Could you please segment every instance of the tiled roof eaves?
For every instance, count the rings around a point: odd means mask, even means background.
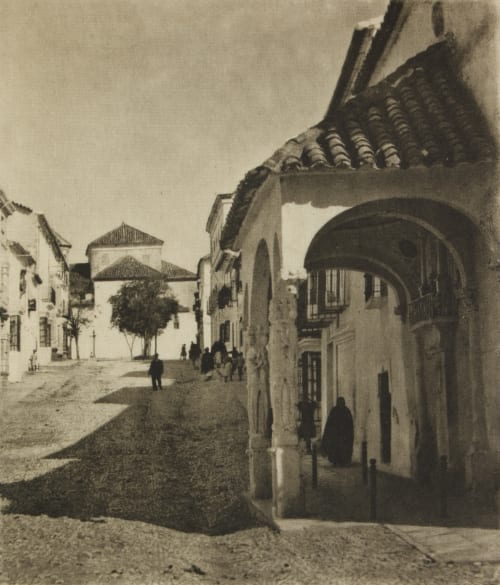
[[[10,215],[15,212],[16,208],[13,202],[8,199],[8,198],[2,190],[0,190],[0,208],[1,210],[4,214],[6,216]]]
[[[258,188],[263,184],[268,177],[273,172],[270,167],[264,164],[248,172],[238,186],[233,200],[232,205],[225,222],[220,242],[221,249],[231,249],[237,236],[240,226],[243,221],[247,211],[253,201],[253,197]]]
[[[31,254],[17,241],[9,241],[10,248],[15,255],[20,259],[22,263],[28,266],[36,264],[35,260]]]
[[[72,247],[72,244],[66,239],[57,232],[54,230],[52,230],[57,240],[59,245],[62,247]]]
[[[123,222],[120,226],[106,233],[88,244],[86,251],[87,256],[89,250],[98,247],[116,247],[145,246],[159,246],[163,245],[163,241]],[[131,236],[133,235],[137,237],[134,240]]]
[[[217,194],[212,205],[207,221],[205,231],[210,232],[212,223],[222,201],[233,198],[233,193],[229,194]]]
[[[161,273],[165,275],[166,280],[173,281],[186,281],[197,280],[197,275],[190,271],[186,269],[180,267],[174,264],[162,260],[162,266]]]
[[[101,281],[106,280],[131,280],[154,279],[165,279],[165,275],[162,273],[130,256],[126,256],[119,259],[112,264],[102,270],[93,277],[93,280]]]
[[[492,161],[496,156],[496,149],[488,126],[471,92],[457,75],[452,51],[445,41],[434,45],[408,61],[382,81],[357,95],[314,127],[288,142],[261,166],[249,172],[238,187],[222,233],[221,249],[231,249],[255,194],[270,174],[285,174],[321,172],[336,173],[359,169],[407,168],[414,166],[429,167],[436,164],[451,166],[459,164]]]
[[[58,240],[55,234],[47,220],[44,214],[37,214],[40,227],[45,237],[52,249],[56,257],[64,266],[66,270],[70,270],[64,255],[61,250]]]
[[[364,90],[368,84],[377,64],[385,49],[390,38],[393,33],[396,24],[403,8],[404,0],[390,0],[389,4],[382,23],[373,40],[369,51],[358,75],[353,89],[354,93],[358,93]]]
[[[27,214],[29,214],[33,213],[33,210],[32,209],[17,202],[13,201],[12,202],[12,203],[17,211]]]

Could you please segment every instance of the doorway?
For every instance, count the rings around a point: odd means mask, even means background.
[[[389,390],[389,376],[387,370],[378,374],[378,389],[379,399],[380,421],[381,443],[381,459],[382,463],[391,463],[391,411],[392,407],[391,402],[391,394]]]

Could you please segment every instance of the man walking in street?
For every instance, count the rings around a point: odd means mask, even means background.
[[[153,391],[160,390],[162,389],[161,378],[163,371],[163,362],[159,358],[158,354],[156,353],[151,363],[149,368],[148,373],[151,377],[152,381],[152,387]]]

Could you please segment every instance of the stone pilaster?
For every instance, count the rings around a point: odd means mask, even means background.
[[[296,325],[297,309],[295,296],[289,291],[285,282],[281,280],[275,287],[270,309],[270,336],[269,347],[270,369],[271,401],[273,412],[273,429],[272,444],[273,466],[273,497],[275,513],[280,517],[301,515],[304,511],[304,502],[299,445],[297,433],[296,411],[297,393],[297,330]]]
[[[456,386],[453,342],[456,323],[452,320],[435,321],[413,329],[417,336],[420,348],[419,380],[420,388],[420,430],[419,444],[417,448],[417,459],[418,473],[422,479],[428,479],[432,471],[436,469],[438,458],[443,455],[447,456],[451,465],[461,464],[453,458],[455,454],[450,436],[451,429],[449,417],[449,413],[453,410],[453,402],[456,398]]]
[[[273,490],[272,485],[272,473],[271,456],[269,452],[271,443],[270,439],[258,434],[254,434],[249,436],[249,447],[248,451],[249,459],[250,491],[250,496],[255,499],[271,499]]]
[[[247,372],[248,415],[249,421],[249,445],[248,449],[250,482],[250,494],[252,498],[261,499],[269,499],[272,494],[272,480],[271,457],[269,451],[271,444],[270,436],[265,436],[259,419],[258,404],[259,396],[263,396],[268,390],[268,372],[266,368],[266,362],[263,355],[263,348],[259,345],[262,338],[260,329],[254,326],[250,326],[247,331],[246,362]]]
[[[485,402],[483,387],[481,356],[481,338],[479,322],[479,315],[475,289],[468,288],[462,290],[460,309],[460,319],[467,319],[469,340],[469,350],[468,354],[469,360],[469,378],[472,432],[471,442],[468,449],[465,465],[466,484],[475,494],[489,496],[494,492],[495,481],[494,474],[497,462],[494,454],[489,447],[487,433]]]

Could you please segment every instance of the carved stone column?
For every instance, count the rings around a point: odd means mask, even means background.
[[[449,415],[452,402],[456,398],[454,352],[453,342],[456,325],[453,320],[438,320],[416,328],[413,332],[417,333],[419,348],[419,377],[420,390],[419,443],[417,447],[417,458],[418,474],[422,479],[428,480],[435,469],[440,456],[446,455],[452,465],[457,463],[454,459],[453,445],[450,444],[450,426]]]
[[[267,391],[266,372],[262,357],[262,349],[259,345],[259,329],[254,326],[250,326],[247,331],[246,363],[247,373],[247,383],[249,430],[249,445],[248,449],[249,461],[250,489],[250,497],[257,499],[267,499],[272,497],[272,479],[271,460],[269,449],[271,444],[270,437],[264,435],[263,429],[259,428],[258,417],[258,397]]]
[[[468,362],[470,395],[472,432],[471,443],[468,449],[465,467],[466,481],[467,486],[475,493],[489,494],[494,491],[494,480],[495,458],[488,445],[485,405],[483,386],[481,356],[481,341],[478,306],[477,308],[475,291],[469,288],[463,290],[460,307],[460,319],[467,319],[469,340]]]
[[[304,511],[304,498],[301,468],[301,458],[297,433],[296,413],[297,389],[297,334],[296,319],[297,315],[296,298],[288,289],[285,281],[280,281],[275,288],[270,308],[270,338],[269,349],[271,388],[271,400],[273,412],[273,436],[272,440],[273,468],[273,493],[274,511],[278,517],[287,517],[301,515]]]

